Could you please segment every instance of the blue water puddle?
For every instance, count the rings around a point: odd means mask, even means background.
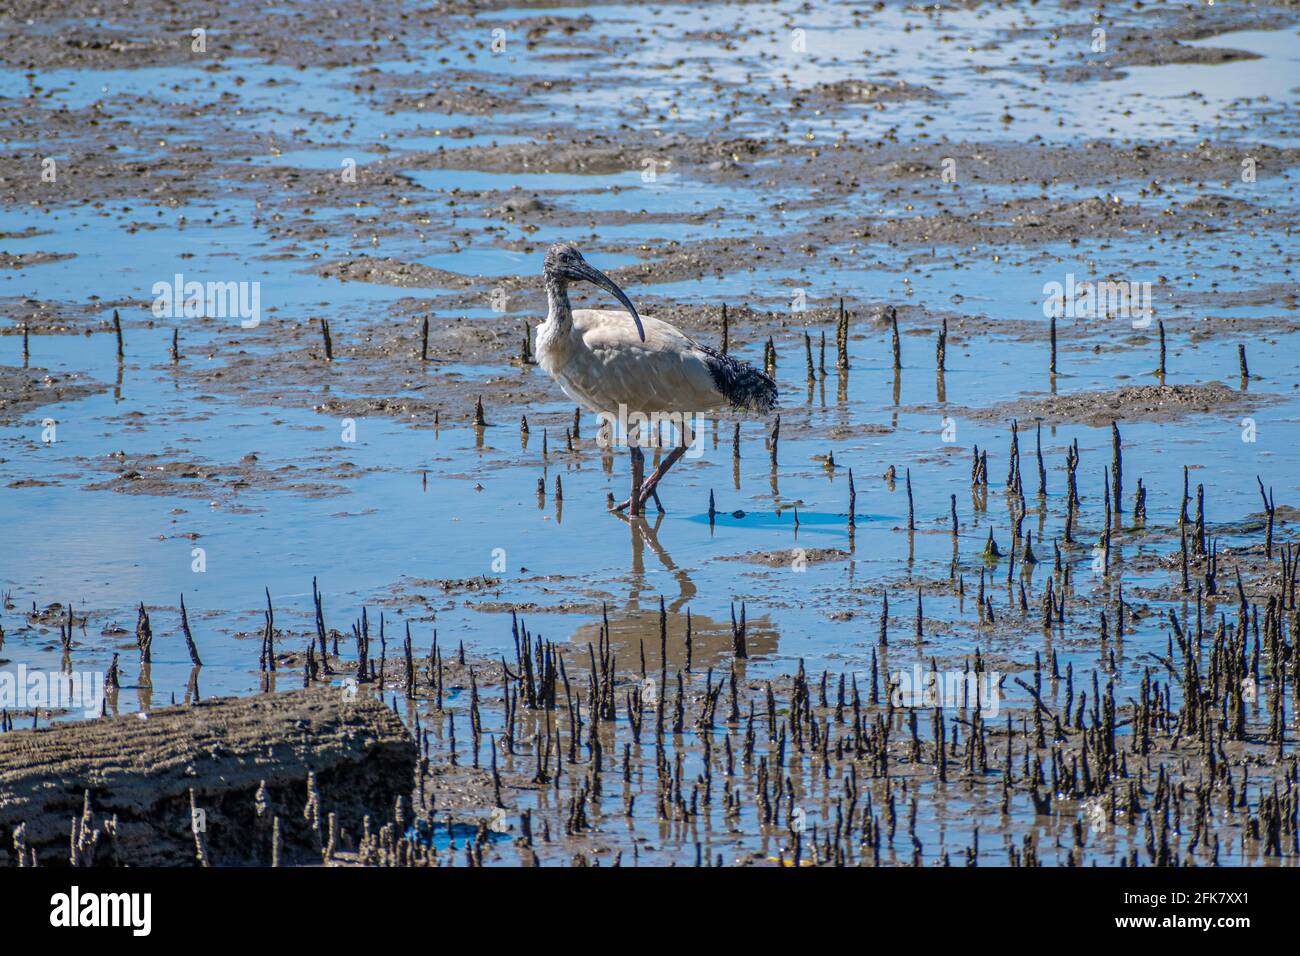
[[[438,169],[434,170],[414,170],[405,174],[415,183],[429,190],[442,192],[508,190],[516,189],[533,190],[553,190],[567,193],[632,187],[640,180],[637,171],[613,174],[579,174],[540,172],[536,173],[502,173],[465,169]]]
[[[686,520],[715,525],[720,528],[742,528],[759,530],[777,528],[786,531],[795,530],[796,516],[794,509],[781,512],[737,511],[719,511],[711,518],[707,513],[690,515]],[[845,528],[847,524],[847,513],[833,513],[797,510],[798,529],[803,530],[805,526],[812,529],[826,527]],[[897,521],[893,517],[881,515],[857,514],[854,521],[861,523]]]
[[[1078,83],[1072,96],[1056,100],[1052,111],[1017,110],[1014,128],[1018,134],[1036,134],[1053,141],[1084,136],[1140,140],[1185,135],[1235,138],[1247,132],[1245,126],[1221,122],[1218,113],[1231,112],[1236,101],[1261,97],[1286,100],[1293,96],[1300,63],[1294,30],[1240,31],[1187,42],[1191,46],[1232,48],[1260,54],[1262,58],[1213,64],[1176,64],[1122,67],[1124,75],[1104,83]],[[1276,145],[1296,143],[1295,132],[1269,131],[1268,140]],[[1014,78],[1007,72],[993,71],[998,80]],[[1263,131],[1255,127],[1248,134],[1254,141]]]
[[[1242,50],[1259,55],[1260,59],[1235,61],[1211,65],[1198,64],[1178,65],[1172,70],[1162,67],[1131,67],[1133,87],[1167,95],[1185,95],[1193,90],[1211,99],[1224,103],[1240,98],[1287,99],[1294,94],[1296,80],[1300,72],[1300,34],[1294,28],[1277,30],[1248,30],[1227,32],[1203,39],[1185,41],[1188,46]]]
[[[43,234],[2,240],[8,251],[76,252],[76,257],[18,270],[0,286],[5,294],[52,300],[82,301],[87,295],[87,265],[94,262],[94,294],[104,300],[135,299],[152,305],[157,283],[174,283],[177,273],[186,281],[258,283],[262,322],[272,321],[278,312],[311,313],[323,308],[369,307],[410,296],[412,290],[367,283],[345,283],[313,276],[307,271],[312,265],[344,253],[321,246],[319,259],[298,255],[280,257],[282,245],[253,224],[265,214],[250,200],[232,200],[217,206],[190,206],[158,212],[133,201],[116,208],[62,207],[46,211],[27,208],[0,209],[0,231],[19,232],[31,226]]]
[[[439,820],[436,816],[431,820],[421,819],[413,826],[409,827],[405,833],[405,838],[413,844],[433,849],[440,852],[445,850],[454,842],[456,846],[461,847],[476,840],[480,829],[476,826],[460,822],[454,822],[449,825],[445,820]],[[508,816],[502,815],[491,818],[492,822],[487,831],[487,838],[490,843],[499,843],[512,841],[513,837],[509,829],[512,825]],[[493,824],[504,829],[492,829]]]

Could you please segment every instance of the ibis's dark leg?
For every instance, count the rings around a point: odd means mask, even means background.
[[[640,516],[645,499],[642,493],[644,478],[644,455],[640,448],[634,445],[630,449],[631,470],[632,480],[630,497],[612,509],[618,513],[629,509],[632,516]]]
[[[645,461],[644,454],[639,447],[633,446],[631,450],[632,460],[632,470],[630,504],[630,514],[635,517],[641,514],[644,502],[642,495],[644,476],[644,467]]]
[[[671,467],[683,456],[687,449],[687,445],[683,444],[677,446],[663,459],[658,467],[641,487],[640,496],[640,503],[642,507],[652,496],[661,512],[664,510],[658,498],[657,491],[657,485]]]

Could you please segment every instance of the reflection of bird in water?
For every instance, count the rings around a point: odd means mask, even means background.
[[[694,583],[684,569],[677,567],[658,539],[657,532],[663,520],[662,514],[658,516],[653,526],[642,523],[634,523],[619,513],[631,532],[632,555],[631,570],[633,578],[633,586],[629,599],[628,610],[639,610],[639,592],[650,589],[646,580],[645,557],[645,547],[649,547],[664,567],[678,581],[679,593],[667,609],[674,614],[681,612],[698,593]]]
[[[688,614],[691,634],[691,665],[695,671],[726,664],[733,656],[732,622],[729,618],[718,620],[699,613],[699,607],[688,607],[697,595],[696,587],[685,569],[677,566],[656,537],[662,515],[653,525],[624,518],[631,532],[632,556],[631,567],[632,581],[628,600],[622,612],[609,616],[610,642],[621,667],[638,668],[643,651],[648,672],[662,669],[661,644],[666,644],[667,666],[671,669],[683,669],[687,662],[686,638]],[[679,594],[670,601],[665,601],[666,642],[661,634],[659,598],[652,599],[649,607],[642,607],[642,592],[653,592],[645,566],[645,551],[647,546],[678,584]],[[776,653],[780,637],[766,615],[746,619],[746,642],[750,656]],[[578,627],[571,639],[575,644],[598,643],[603,622],[597,621]]]

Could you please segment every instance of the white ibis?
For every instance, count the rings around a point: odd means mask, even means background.
[[[638,313],[624,292],[607,276],[587,263],[573,243],[561,242],[550,246],[544,260],[544,277],[549,309],[545,322],[538,329],[536,352],[538,362],[573,400],[595,412],[614,416],[640,414],[638,420],[655,421],[667,412],[693,416],[724,407],[762,413],[773,409],[777,399],[777,386],[765,372],[697,342],[672,325]],[[629,498],[615,509],[638,515],[651,496],[662,513],[656,489],[660,480],[686,451],[685,433],[680,444],[667,454],[652,475],[643,482],[644,454],[629,435],[633,489]],[[611,293],[627,311],[571,308],[567,292],[569,282],[588,281]]]

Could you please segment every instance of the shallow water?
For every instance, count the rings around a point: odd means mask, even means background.
[[[140,412],[129,443],[140,450],[199,444],[205,459],[229,462],[250,451],[273,449],[274,461],[291,461],[298,455],[347,453],[348,460],[385,469],[348,484],[349,498],[302,501],[285,494],[252,494],[245,502],[259,514],[229,517],[199,501],[173,501],[82,491],[74,481],[8,496],[20,538],[39,535],[46,542],[22,573],[6,575],[6,586],[72,596],[75,604],[119,601],[123,584],[152,581],[153,601],[187,589],[192,607],[239,605],[267,585],[288,603],[307,593],[310,575],[320,575],[325,590],[358,599],[403,577],[455,577],[489,572],[491,549],[505,547],[511,564],[598,580],[626,563],[626,547],[610,540],[607,517],[582,515],[580,502],[596,502],[618,483],[589,461],[562,467],[571,517],[559,523],[518,494],[540,470],[536,454],[519,453],[516,435],[503,436],[497,455],[473,451],[473,435],[466,429],[446,428],[411,441],[406,428],[382,421],[363,422],[355,447],[332,441],[335,428],[309,413],[288,409],[245,409],[219,398],[219,410],[178,430],[174,422],[188,402],[185,382],[162,365],[166,335],[156,333],[158,365],[137,365],[128,358],[117,393],[47,410],[61,425],[58,445],[34,450],[34,422],[7,429],[6,441],[25,453],[9,457],[10,477],[41,477],[68,471],[68,458],[94,459],[125,443],[108,417]],[[407,294],[381,286],[334,282],[306,276],[292,259],[249,261],[277,248],[251,221],[256,211],[240,201],[220,209],[184,208],[151,217],[141,208],[114,218],[107,209],[4,210],[0,228],[13,233],[33,225],[42,235],[6,241],[6,250],[74,251],[79,258],[24,270],[5,278],[6,293],[73,300],[90,288],[102,298],[148,298],[149,280],[178,271],[211,278],[225,268],[262,282],[263,301],[289,313],[321,307],[358,325],[385,300]],[[906,293],[924,301],[965,299],[953,309],[1032,320],[1040,314],[1042,279],[1074,272],[1081,276],[1120,273],[1135,259],[1155,256],[1117,241],[1082,250],[1038,248],[1018,266],[1016,249],[1003,250],[1006,260],[977,270],[914,269],[903,285],[897,272],[868,259],[871,268],[828,271],[816,277],[809,304],[816,304],[818,290],[879,300]],[[898,500],[873,480],[885,463],[904,463],[909,455],[942,453],[927,470],[917,512],[941,520],[948,493],[961,490],[965,455],[957,468],[942,465],[955,452],[938,441],[938,419],[892,412],[885,340],[852,342],[853,367],[846,405],[793,413],[801,419],[889,424],[894,432],[836,444],[837,460],[858,467],[861,499],[869,505]],[[748,201],[760,210],[775,197],[767,190],[755,195],[741,185],[692,187],[665,173],[656,188],[609,191],[639,178],[635,169],[622,176],[520,175],[441,170],[411,173],[410,180],[437,193],[444,190],[522,187],[551,190],[574,208],[659,208],[680,211]],[[948,401],[977,403],[1008,399],[1047,388],[1047,375],[1010,375],[1008,370],[1043,366],[1040,345],[994,340],[952,349],[946,379]],[[1248,480],[1256,471],[1285,469],[1296,422],[1293,406],[1271,411],[1265,434],[1277,427],[1277,439],[1244,458],[1230,442],[1240,429],[1236,421],[1207,422],[1190,441],[1221,450],[1204,479],[1225,514],[1240,514],[1256,496]],[[678,560],[692,560],[707,582],[709,553],[790,545],[789,532],[748,522],[743,539],[691,537],[708,487],[730,482],[709,473],[728,464],[719,452],[679,476],[664,496],[676,505],[664,526]],[[656,286],[652,292],[666,298],[774,303],[785,297],[787,284],[812,277],[763,271]],[[844,506],[843,481],[829,478],[809,460],[826,449],[788,437],[783,442],[782,500],[802,502],[806,512]],[[189,73],[180,67],[42,77],[61,101],[75,107],[79,89],[90,102],[105,90],[155,94],[183,84]],[[1155,514],[1169,513],[1158,492],[1173,488],[1188,454],[1171,456],[1167,426],[1125,427],[1131,473],[1146,475]],[[102,381],[115,381],[115,363],[102,338],[34,338],[32,366],[85,371]],[[296,75],[297,89],[258,90],[257,78],[278,68],[251,64],[238,72],[250,82],[239,94],[260,108],[286,113],[299,107],[307,90],[317,108],[337,105],[318,93],[343,87],[334,76]],[[1152,367],[1150,351],[1130,348],[1072,360],[1064,382],[1069,389],[1105,387],[1117,373],[1138,378]],[[1272,76],[1285,76],[1289,47],[1275,34],[1253,32],[1232,40],[1277,59],[1207,67],[1171,66],[1148,68],[1166,79],[1163,93],[1195,81],[1197,71],[1215,70],[1218,81],[1247,66],[1272,66]],[[477,244],[455,253],[435,253],[420,260],[453,271],[487,276],[528,271],[527,256]],[[1232,376],[1236,345],[1216,342],[1190,348],[1185,358],[1175,342],[1175,366],[1193,379]],[[200,579],[190,574],[185,543],[148,548],[139,543],[183,530],[198,532],[223,569]],[[905,338],[901,404],[934,401],[933,375],[910,371],[913,348],[929,360],[929,341]],[[1196,289],[1231,280],[1230,253],[1184,244],[1179,253],[1197,264]],[[864,45],[858,31],[834,30],[826,59],[844,58],[818,67],[815,79],[834,80],[853,73],[849,56]],[[434,520],[441,553],[456,560],[439,562],[390,519],[413,510]],[[723,500],[754,511],[770,494],[760,456],[760,462],[746,463],[741,491],[729,488]],[[874,50],[892,53],[918,41],[900,31],[910,16],[895,11],[870,23]],[[369,554],[365,561],[345,560],[336,585],[325,562],[341,520],[350,523],[349,539]],[[1285,347],[1251,350],[1256,373],[1283,386],[1292,367]],[[466,493],[464,480],[438,490],[442,469],[491,466],[491,478],[480,492]],[[958,448],[999,446],[1007,431],[974,424],[960,427]],[[255,162],[332,168],[336,149],[258,158]],[[353,110],[351,120],[391,134],[400,131],[403,118]],[[959,17],[958,30],[1005,30],[1011,15]],[[964,110],[954,110],[930,127],[953,138],[963,134]],[[1102,452],[1109,436],[1073,428],[1085,452]],[[889,562],[899,551],[899,544],[888,537],[866,549]],[[802,396],[801,362],[781,382],[785,394]],[[845,572],[813,569],[794,594],[830,573],[835,581]],[[113,220],[158,225],[126,234]],[[1180,263],[1160,251],[1160,268],[1181,274]],[[220,75],[210,80],[214,96],[231,87]],[[463,558],[472,541],[484,557],[477,562]],[[682,10],[646,11],[652,23]],[[1048,434],[1049,446],[1059,450],[1069,436]],[[187,329],[186,352],[201,353],[202,336],[191,343]],[[140,570],[127,581],[120,580],[123,562]],[[100,538],[122,527],[133,529],[116,540]],[[183,522],[168,514],[177,504],[187,510]],[[801,526],[804,536],[816,534],[810,515]],[[427,492],[420,474],[433,463],[432,475]],[[744,431],[752,443],[761,426],[747,424]],[[274,348],[273,328],[266,328],[265,347]],[[843,527],[825,537],[845,543]],[[9,72],[11,90],[22,85],[14,70]],[[621,263],[611,257],[600,262],[608,269]],[[617,31],[618,17],[602,20]],[[484,19],[509,18],[509,10]],[[874,260],[880,249],[862,250]],[[730,577],[730,566],[713,572]],[[565,407],[557,392],[556,412]],[[10,352],[20,343],[10,336]]]

